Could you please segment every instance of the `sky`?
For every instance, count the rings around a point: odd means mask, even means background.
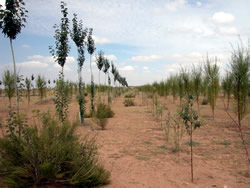
[[[191,70],[193,66],[202,66],[204,59],[207,55],[211,58],[217,57],[220,68],[220,74],[223,76],[228,68],[230,60],[232,49],[237,47],[240,40],[247,46],[250,30],[250,0],[245,0],[126,0],[65,0],[69,11],[69,18],[71,21],[75,12],[83,22],[83,27],[92,28],[96,46],[95,55],[101,49],[107,58],[115,64],[119,71],[120,75],[126,77],[129,85],[140,85],[150,83],[167,79],[170,75],[178,73],[181,67]],[[56,79],[60,68],[51,55],[48,46],[55,46],[54,32],[53,25],[60,24],[61,13],[59,0],[25,0],[26,3],[25,8],[29,11],[26,25],[13,43],[18,70],[19,74],[30,77],[33,74],[37,75],[40,74],[51,80]],[[5,69],[13,69],[9,39],[0,32],[0,81]],[[65,66],[65,77],[70,80],[77,81],[77,52],[74,43],[70,40],[71,50]],[[86,59],[84,63],[82,77],[87,84],[90,80],[90,58],[86,50]],[[95,82],[98,82],[98,71],[95,61],[94,54],[92,64]],[[104,83],[104,74],[101,74],[101,82]],[[5,0],[0,0],[1,5],[5,5]]]

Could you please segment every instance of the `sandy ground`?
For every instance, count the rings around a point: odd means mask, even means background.
[[[135,100],[137,105],[133,107],[124,107],[123,102],[124,98],[122,97],[113,100],[112,108],[116,115],[108,121],[107,130],[102,130],[89,119],[86,119],[87,126],[79,126],[76,133],[82,135],[88,134],[93,135],[98,135],[97,140],[99,156],[99,160],[107,169],[111,171],[111,181],[109,185],[103,186],[108,188],[137,187],[153,187],[151,188],[163,187],[225,187],[223,188],[237,187],[241,188],[250,187],[250,177],[244,177],[241,173],[247,170],[247,160],[237,130],[225,113],[221,99],[218,99],[215,114],[215,121],[212,120],[212,114],[209,105],[200,106],[200,116],[205,124],[202,127],[194,132],[193,140],[200,144],[193,147],[194,153],[194,183],[191,182],[190,167],[190,147],[184,143],[188,141],[188,136],[185,134],[181,142],[181,149],[180,154],[172,152],[173,143],[167,143],[161,124],[157,117],[152,115],[151,110],[151,100],[137,96]],[[55,111],[53,100],[49,96],[41,105],[37,97],[32,97],[29,107],[25,98],[21,103],[21,111],[26,114],[29,122],[32,122],[32,109],[38,109],[41,111]],[[248,114],[243,121],[244,134],[248,149],[250,152],[250,115]],[[8,100],[4,97],[0,97],[0,116],[3,122],[6,118],[8,113]],[[173,103],[172,98],[165,99],[161,98],[161,104],[172,113],[174,113],[179,102]],[[69,119],[72,121],[76,120],[78,115],[78,108],[76,100],[73,99],[69,109],[70,113]],[[13,107],[15,106],[14,98],[12,99]],[[164,116],[166,115],[166,110]]]

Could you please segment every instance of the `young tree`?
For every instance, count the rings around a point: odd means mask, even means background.
[[[194,130],[195,130],[201,126],[201,121],[200,123],[199,118],[197,112],[193,110],[193,97],[191,96],[189,96],[186,104],[183,111],[180,112],[180,116],[183,120],[188,134],[190,136],[190,140],[191,158],[190,156],[191,164],[191,179],[193,183],[193,147],[192,149],[193,141],[193,134]]]
[[[41,103],[46,94],[46,82],[45,78],[40,75],[38,75],[36,81],[36,86],[38,90],[40,99],[40,101]]]
[[[201,91],[202,75],[202,71],[201,67],[195,68],[193,65],[192,74],[193,90],[196,100],[198,108],[198,111],[200,111],[199,108],[199,96]]]
[[[249,78],[250,58],[250,52],[248,48],[243,47],[243,45],[239,46],[237,50],[234,49],[232,53],[231,62],[230,64],[231,68],[231,73],[233,82],[234,98],[236,104],[235,106],[237,114],[237,120],[238,122],[236,124],[239,130],[243,145],[245,149],[247,158],[248,160],[248,169],[250,164],[250,160],[248,152],[244,138],[242,132],[242,128],[241,121],[246,113],[247,113],[248,108],[248,90]]]
[[[106,76],[110,67],[110,64],[108,59],[106,57],[104,60],[104,64],[103,71],[105,75],[105,87],[106,85]]]
[[[90,63],[91,79],[91,114],[94,114],[94,93],[95,95],[94,90],[94,84],[92,70],[91,59],[92,61],[92,54],[94,53],[95,49],[94,38],[93,40],[92,34],[93,30],[91,27],[89,30],[87,41],[87,48],[88,52],[90,55]]]
[[[217,60],[216,56],[215,59],[213,61],[214,64],[212,66],[212,60],[208,58],[208,55],[206,61],[204,68],[206,77],[207,77],[208,83],[208,100],[210,104],[212,110],[213,118],[214,120],[214,110],[216,105],[216,101],[218,96],[219,90],[219,68],[217,64]]]
[[[30,79],[26,77],[25,81],[26,93],[26,97],[28,100],[28,106],[30,103],[30,95],[32,83],[31,85],[31,79]]]
[[[182,76],[180,73],[177,77],[178,87],[178,91],[180,100],[180,104],[182,104],[182,99],[184,96],[184,85],[183,81]]]
[[[181,74],[183,82],[184,88],[184,92],[186,97],[187,97],[191,94],[192,86],[190,77],[190,73],[186,70],[187,69],[181,68]]]
[[[84,29],[83,31],[82,21],[78,22],[77,16],[78,15],[74,14],[74,18],[72,19],[73,25],[73,29],[71,33],[71,37],[72,39],[75,43],[77,47],[78,53],[78,76],[79,82],[78,86],[79,90],[78,103],[79,103],[80,119],[80,121],[81,125],[84,121],[84,117],[85,109],[83,88],[82,75],[82,67],[84,63],[85,59],[84,53],[85,43],[85,38],[87,34],[87,29]]]
[[[96,58],[96,64],[99,70],[99,87],[100,85],[100,73],[104,65],[105,61],[103,60],[105,60],[103,51],[100,50],[97,55]]]
[[[15,40],[17,36],[21,31],[22,27],[25,27],[24,23],[26,23],[26,20],[28,11],[24,8],[25,4],[26,3],[22,0],[5,0],[5,5],[6,9],[2,10],[0,6],[0,29],[4,35],[10,39],[10,44],[12,55],[14,71],[14,79],[16,95],[17,111],[18,117],[19,115],[19,99],[17,83],[17,75],[16,68],[14,51],[13,46],[13,40]]]
[[[11,72],[9,71],[11,70],[8,70],[4,71],[4,74],[2,80],[3,80],[4,90],[8,97],[10,106],[11,108],[11,99],[13,96],[15,92],[15,75]]]
[[[232,73],[231,75],[228,71],[226,74],[226,75],[222,81],[222,87],[224,95],[224,98],[227,97],[227,110],[229,109],[230,97],[233,91],[233,80]]]
[[[66,4],[63,2],[61,2],[61,11],[62,15],[61,22],[60,26],[59,26],[55,24],[54,26],[55,30],[55,34],[54,36],[55,40],[55,44],[56,46],[54,50],[52,46],[49,47],[49,48],[52,55],[57,63],[61,66],[61,70],[59,73],[59,79],[57,83],[56,90],[56,97],[55,102],[60,121],[63,122],[67,118],[68,110],[69,98],[66,94],[65,84],[64,79],[64,73],[63,71],[67,56],[68,56],[70,50],[69,41],[69,32],[70,34],[69,27],[69,20],[67,16],[68,14],[68,9],[66,8]]]

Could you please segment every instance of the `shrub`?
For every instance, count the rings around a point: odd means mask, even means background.
[[[127,93],[126,93],[124,97],[127,98],[135,98],[135,93],[129,92]]]
[[[110,107],[110,106],[107,105],[102,103],[99,103],[97,107],[97,110],[95,114],[93,119],[102,129],[103,130],[105,129],[107,122],[107,118],[112,118],[114,115],[114,113]]]
[[[124,104],[126,107],[131,106],[135,106],[135,104],[134,100],[130,98],[126,98],[123,103],[124,103]]]
[[[50,114],[46,113],[42,115],[38,113],[41,121],[41,125],[32,126],[23,128],[22,135],[20,138],[16,131],[17,127],[14,120],[17,119],[12,115],[7,125],[8,130],[6,134],[3,138],[0,138],[0,177],[3,181],[3,183],[11,187],[33,187],[49,184],[74,186],[89,187],[107,184],[109,180],[110,173],[97,163],[97,148],[95,142],[95,138],[89,140],[86,136],[82,140],[75,134],[76,124],[72,125],[66,122],[62,124],[52,118]]]
[[[208,104],[208,100],[207,99],[203,99],[202,101],[202,105],[207,105]]]

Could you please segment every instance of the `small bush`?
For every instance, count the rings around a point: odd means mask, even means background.
[[[208,104],[208,100],[207,99],[203,99],[202,101],[202,105],[207,105]]]
[[[64,185],[70,186],[91,187],[106,184],[109,182],[110,173],[97,163],[97,148],[95,142],[95,138],[89,140],[86,136],[82,139],[75,135],[76,124],[60,123],[51,117],[50,113],[47,113],[40,116],[42,124],[29,127],[24,127],[20,138],[18,135],[18,128],[15,124],[15,117],[11,117],[7,125],[8,130],[6,134],[3,138],[0,138],[0,178],[4,183],[10,187],[34,187],[48,184],[61,186]]]
[[[130,98],[126,98],[123,103],[124,103],[124,104],[126,107],[131,106],[135,106],[135,104],[134,100]]]
[[[114,113],[110,107],[111,106],[109,106],[105,104],[101,103],[99,104],[98,104],[96,113],[95,114],[93,119],[102,129],[103,130],[105,129],[107,122],[107,118],[112,118],[114,115]]]
[[[129,92],[130,93],[126,93],[124,97],[127,98],[135,98],[135,93]]]

